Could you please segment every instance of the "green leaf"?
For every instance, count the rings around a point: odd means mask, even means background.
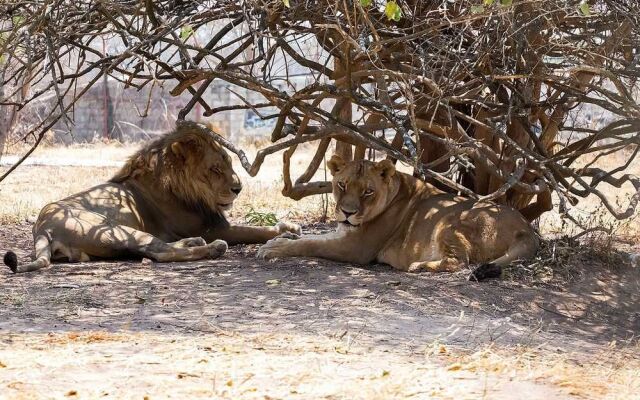
[[[589,4],[585,1],[584,1],[580,3],[579,8],[580,12],[585,16],[590,16],[591,14],[591,12]]]
[[[396,2],[396,1],[391,0],[393,1],[388,1],[386,4],[385,10],[385,14],[389,20],[398,21],[402,18],[402,13],[401,9]]]
[[[478,14],[484,12],[484,6],[482,5],[475,5],[471,6],[470,10],[472,14]]]
[[[246,222],[253,225],[268,226],[274,226],[278,223],[278,219],[274,213],[270,213],[260,212],[256,211],[252,206],[244,217]]]
[[[12,18],[12,22],[14,26],[18,26],[22,24],[24,22],[24,18],[21,16],[13,16]]]
[[[184,41],[194,33],[193,27],[191,25],[187,24],[182,27],[180,33],[180,39]]]
[[[505,7],[510,6],[512,5],[513,1],[511,0],[501,0],[501,5]]]
[[[494,2],[496,0],[483,0],[483,5],[486,6],[491,6]]]
[[[364,7],[369,7],[371,5],[372,1],[373,0],[360,0],[360,4]]]
[[[290,8],[290,0],[282,0],[283,4],[288,8]]]

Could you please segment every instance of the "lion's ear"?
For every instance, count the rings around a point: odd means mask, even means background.
[[[171,152],[177,157],[184,159],[184,149],[181,143],[179,142],[175,142],[170,145]]]
[[[386,180],[390,178],[394,175],[396,171],[394,163],[390,160],[388,158],[377,163],[375,167],[378,172],[379,170],[379,172],[384,180]]]
[[[182,138],[170,144],[170,149],[173,155],[183,160],[190,158],[190,156],[197,152],[197,144],[195,138]]]
[[[335,153],[327,163],[327,165],[332,175],[334,175],[340,171],[342,169],[343,169],[346,164],[346,162],[338,155],[336,154]]]

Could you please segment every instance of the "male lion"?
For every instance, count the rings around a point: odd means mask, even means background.
[[[147,257],[160,262],[195,260],[220,257],[227,250],[227,243],[262,243],[284,232],[300,232],[298,225],[282,223],[275,227],[255,227],[230,225],[223,212],[231,207],[242,188],[226,151],[214,140],[209,131],[191,122],[181,122],[174,131],[155,140],[134,154],[110,181],[64,199],[47,205],[41,211],[33,229],[35,260],[19,267],[15,253],[8,251],[3,260],[14,273],[38,270],[49,266],[52,259],[76,262],[105,258]]]
[[[432,272],[455,271],[472,263],[485,263],[483,268],[476,270],[475,279],[498,276],[501,268],[515,260],[530,258],[536,253],[538,246],[537,236],[526,220],[514,209],[488,202],[478,202],[443,192],[431,185],[406,174],[397,172],[392,162],[387,160],[376,163],[368,161],[346,162],[334,154],[328,165],[333,177],[333,192],[336,202],[336,215],[339,223],[337,231],[329,234],[306,236],[297,239],[292,235],[283,235],[268,242],[259,249],[258,256],[264,258],[295,256],[305,256],[325,258],[337,261],[363,264],[376,261],[389,264],[396,269],[412,272],[428,271]]]

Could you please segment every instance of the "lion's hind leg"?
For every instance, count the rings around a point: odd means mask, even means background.
[[[53,260],[66,260],[71,263],[85,262],[90,261],[90,257],[83,250],[78,248],[70,247],[60,242],[54,240],[52,243],[53,254],[52,257]]]
[[[517,260],[522,260],[529,259],[535,256],[539,245],[539,241],[533,230],[528,230],[517,233],[514,240],[509,247],[505,254],[487,263],[481,265],[474,269],[470,275],[468,280],[477,281],[482,281],[488,279],[496,279],[502,276],[503,267],[509,266],[513,262]]]
[[[455,272],[468,265],[469,261],[469,254],[471,247],[470,243],[463,233],[452,227],[452,228],[441,231],[436,240],[438,245],[439,254],[441,255],[441,259],[428,261],[422,261],[411,263],[407,272]]]
[[[54,255],[60,254],[74,260],[81,260],[85,257],[78,258],[75,254],[108,259],[133,257],[146,257],[161,262],[198,260],[208,258],[218,258],[226,252],[227,246],[224,241],[217,241],[207,244],[200,238],[188,238],[172,243],[167,243],[151,234],[125,225],[115,224],[103,215],[95,212],[79,209],[64,209],[64,218],[50,228],[56,251]]]

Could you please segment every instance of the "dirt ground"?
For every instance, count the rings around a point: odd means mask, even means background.
[[[501,399],[537,399],[590,398],[633,398],[640,390],[640,348],[636,337],[640,329],[640,270],[624,264],[614,268],[578,258],[572,260],[581,271],[562,290],[554,282],[529,284],[510,279],[477,284],[466,281],[466,274],[402,274],[382,265],[362,267],[309,259],[266,262],[255,258],[256,246],[238,246],[219,260],[188,263],[156,264],[136,261],[86,264],[60,264],[37,273],[12,275],[8,269],[0,271],[0,398],[109,398],[376,399],[402,398]],[[29,224],[0,226],[0,250],[15,249],[21,259],[28,258],[32,243]],[[305,231],[325,231],[326,225],[305,226]]]

